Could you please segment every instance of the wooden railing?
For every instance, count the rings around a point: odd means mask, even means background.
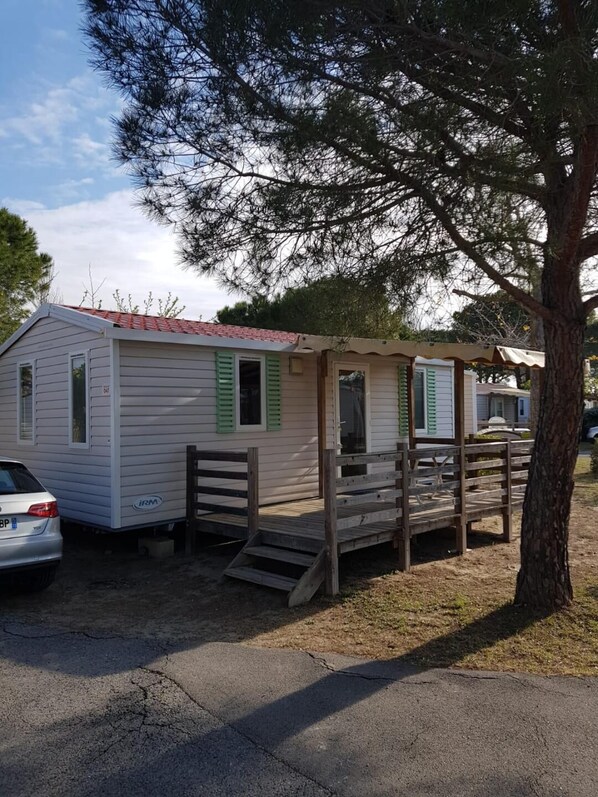
[[[325,531],[327,560],[327,591],[332,595],[338,593],[338,535],[344,531],[382,522],[396,524],[395,542],[399,550],[399,566],[403,571],[410,568],[410,540],[414,535],[443,526],[455,526],[457,553],[464,553],[467,546],[467,528],[473,521],[492,514],[501,514],[503,518],[503,538],[511,541],[513,508],[522,503],[533,440],[493,441],[461,445],[444,445],[410,449],[404,443],[397,451],[367,454],[338,455],[334,449],[325,450],[323,459],[324,484]],[[366,474],[343,476],[338,470],[347,465],[368,465]]]
[[[186,515],[186,552],[191,554],[195,535],[198,512],[226,513],[230,515],[237,515],[247,518],[247,528],[249,537],[258,532],[259,519],[259,491],[258,448],[249,448],[245,451],[214,451],[200,450],[190,444],[187,448],[186,489],[187,502]],[[246,465],[244,469],[240,470],[229,467],[237,464]],[[242,483],[242,486],[222,486],[233,482]]]

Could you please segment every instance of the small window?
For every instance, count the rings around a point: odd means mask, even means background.
[[[70,416],[70,445],[88,446],[88,390],[87,357],[85,353],[70,355],[69,361],[70,365],[69,372]]]
[[[263,358],[254,358],[238,357],[238,425],[240,429],[264,428],[265,418],[265,376]]]
[[[426,386],[425,371],[416,369],[414,373],[414,401],[415,429],[419,431],[426,431]]]
[[[17,412],[18,438],[19,442],[29,443],[33,443],[34,437],[34,372],[33,363],[23,363],[18,365],[18,401]]]

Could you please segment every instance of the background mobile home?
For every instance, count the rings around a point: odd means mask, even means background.
[[[482,423],[493,417],[502,417],[510,424],[516,424],[525,425],[529,423],[530,417],[530,391],[516,388],[508,385],[488,383],[478,383],[476,387],[477,399],[477,414],[478,422]]]

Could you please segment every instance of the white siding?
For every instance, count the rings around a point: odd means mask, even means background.
[[[198,347],[121,341],[120,348],[121,394],[121,526],[145,523],[157,523],[185,517],[185,479],[186,445],[215,450],[241,450],[251,446],[259,446],[260,486],[260,502],[268,503],[318,495],[316,357],[303,357],[304,375],[289,375],[288,355],[281,354],[281,371],[282,427],[280,431],[216,433],[216,406],[215,355],[213,350]],[[136,498],[150,494],[158,494],[165,500],[159,509],[149,512],[138,512],[132,507]]]
[[[440,365],[430,365],[420,366],[426,369],[435,369],[436,375],[437,430],[435,436],[428,433],[423,433],[422,436],[426,436],[450,438],[454,436],[454,413],[453,409],[454,405],[453,369],[449,363]]]
[[[103,395],[103,385],[110,384],[110,344],[97,334],[52,318],[42,318],[0,357],[0,451],[2,455],[14,457],[26,463],[57,498],[61,515],[86,524],[110,526],[110,397]],[[68,386],[69,381],[69,352],[89,351],[90,448],[69,448]],[[35,444],[17,444],[17,362],[35,359]]]

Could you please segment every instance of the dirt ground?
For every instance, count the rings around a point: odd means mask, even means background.
[[[240,642],[256,646],[293,648],[395,659],[422,666],[453,666],[549,673],[598,674],[598,506],[580,483],[572,512],[570,556],[576,592],[575,606],[550,617],[532,616],[511,605],[518,564],[518,543],[506,544],[501,541],[498,518],[477,523],[469,539],[471,549],[464,558],[454,556],[454,538],[450,531],[422,536],[414,547],[412,572],[398,573],[396,553],[389,544],[341,557],[341,596],[333,600],[319,595],[309,605],[289,611],[281,593],[221,577],[224,569],[240,545],[206,538],[194,558],[186,558],[181,550],[168,560],[156,561],[138,555],[135,537],[120,535],[91,535],[71,529],[66,529],[64,561],[54,586],[38,595],[20,595],[6,590],[0,594],[0,611],[3,617],[99,635],[152,636],[182,648],[210,641]]]

